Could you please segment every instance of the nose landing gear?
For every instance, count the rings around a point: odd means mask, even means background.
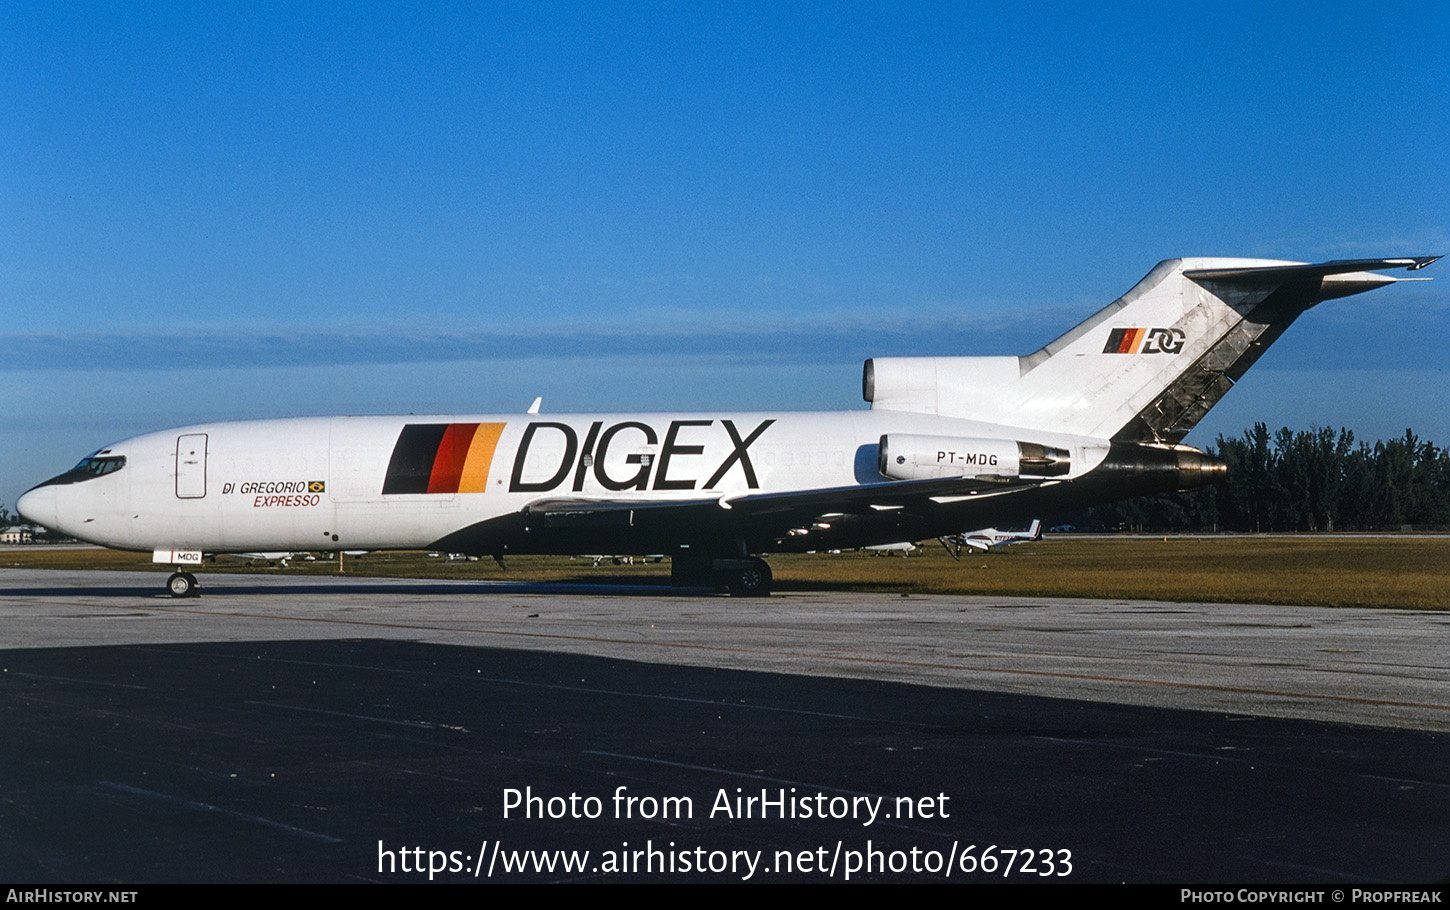
[[[174,598],[182,598],[199,596],[199,585],[195,577],[191,573],[176,571],[166,581],[166,592]]]

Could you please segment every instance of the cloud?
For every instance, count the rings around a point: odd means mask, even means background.
[[[739,362],[759,362],[800,358],[821,362],[907,354],[974,354],[1027,353],[1046,342],[1040,314],[1034,319],[1010,316],[901,318],[879,321],[822,317],[792,320],[771,325],[666,323],[649,326],[610,324],[438,332],[400,331],[332,332],[311,330],[242,332],[116,332],[0,335],[0,372],[103,370],[125,372],[190,369],[227,369],[263,367],[468,362],[498,362],[544,357],[555,359],[594,359],[604,357],[692,357]]]
[[[640,358],[707,364],[844,363],[877,356],[1029,354],[1071,327],[1094,308],[1063,305],[955,312],[898,310],[866,315],[859,311],[762,318],[759,314],[723,311],[705,317],[683,312],[634,313],[573,324],[466,326],[448,331],[382,325],[355,331],[291,328],[11,334],[0,336],[0,372],[137,372],[452,363],[502,363],[541,358],[558,361]],[[1329,301],[1299,321],[1275,349],[1272,362],[1281,369],[1319,368],[1328,363],[1357,369],[1450,367],[1450,351],[1424,341],[1450,335],[1450,294],[1432,284],[1414,284],[1413,293],[1387,294],[1362,301]]]

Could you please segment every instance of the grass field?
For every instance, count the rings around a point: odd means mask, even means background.
[[[934,542],[912,557],[852,553],[770,557],[778,591],[847,590],[892,593],[951,593],[1290,604],[1334,607],[1353,606],[1450,610],[1450,538],[1272,537],[1082,538],[1063,536],[1012,546],[990,554],[966,555],[956,563]],[[507,572],[488,559],[475,562],[452,561],[415,551],[347,557],[343,568],[346,576],[367,576],[542,581],[668,583],[669,563],[618,566],[562,557],[509,557]],[[168,567],[151,565],[148,555],[85,548],[73,549],[16,546],[0,549],[0,566],[67,569],[140,569],[164,572]],[[292,561],[287,569],[247,566],[243,560],[223,558],[200,571],[339,575],[336,560]]]

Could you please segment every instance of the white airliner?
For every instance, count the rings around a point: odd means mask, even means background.
[[[16,506],[28,520],[83,540],[117,548],[152,552],[154,561],[177,567],[166,587],[175,597],[195,593],[197,581],[187,570],[212,553],[341,550],[422,549],[501,558],[507,554],[660,553],[671,557],[673,582],[725,586],[742,595],[767,593],[772,573],[760,554],[854,548],[947,536],[960,529],[1013,523],[1128,496],[1198,487],[1224,475],[1224,463],[1179,442],[1301,312],[1323,300],[1357,294],[1396,281],[1375,270],[1423,268],[1439,257],[1301,263],[1242,259],[1174,259],[1161,262],[1127,294],[1041,349],[1026,356],[877,358],[864,364],[864,396],[871,410],[847,412],[344,417],[205,424],[143,435],[110,445],[23,495]]]

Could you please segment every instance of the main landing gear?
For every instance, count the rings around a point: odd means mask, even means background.
[[[166,592],[174,598],[182,598],[199,596],[199,585],[195,576],[187,572],[177,571],[170,576],[166,583]]]
[[[763,597],[769,595],[773,576],[770,567],[764,559],[753,557],[742,561],[746,564],[727,571],[727,586],[732,596],[751,597]]]
[[[769,563],[758,557],[733,558],[677,557],[671,561],[671,585],[678,587],[705,586],[726,588],[731,595],[742,597],[768,597],[773,578]]]

